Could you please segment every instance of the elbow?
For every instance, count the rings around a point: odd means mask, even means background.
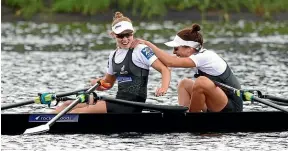
[[[169,67],[173,66],[173,62],[171,60],[167,60],[164,64],[165,64],[165,66]]]
[[[171,69],[170,69],[166,66],[162,66],[164,67],[160,69],[160,73],[166,75],[171,75]]]

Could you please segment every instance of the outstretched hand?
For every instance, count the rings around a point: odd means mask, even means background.
[[[131,44],[130,48],[134,48],[139,44],[145,44],[145,40],[141,39],[134,39],[132,43]]]
[[[162,96],[166,94],[167,90],[168,89],[161,88],[157,88],[155,94],[155,96],[159,97],[157,96]]]

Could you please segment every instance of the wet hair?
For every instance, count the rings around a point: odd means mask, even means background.
[[[112,27],[113,26],[119,22],[124,21],[132,22],[129,18],[125,16],[120,12],[115,12],[112,23]]]
[[[192,24],[192,28],[187,28],[183,29],[176,34],[182,39],[186,41],[194,41],[200,43],[202,46],[203,44],[203,39],[202,35],[199,31],[201,30],[200,25],[196,24]]]

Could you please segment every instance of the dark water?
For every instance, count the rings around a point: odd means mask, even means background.
[[[79,29],[73,26],[64,26],[53,24],[43,24],[23,23],[16,24],[2,23],[1,60],[1,105],[30,100],[34,98],[38,92],[66,92],[87,87],[88,82],[91,77],[100,77],[104,75],[109,52],[113,50],[115,43],[107,36],[108,30],[105,25],[85,25],[89,32],[85,32],[86,29]],[[288,132],[275,133],[244,133],[210,134],[173,133],[169,134],[144,134],[132,133],[105,135],[54,135],[18,136],[1,136],[1,149],[6,150],[95,150],[268,150],[288,150]],[[287,49],[288,43],[288,35],[274,34],[262,37],[255,32],[239,36],[233,36],[223,28],[222,34],[215,38],[207,38],[205,46],[219,53],[229,64],[238,77],[244,89],[258,89],[267,94],[271,94],[282,97],[288,97],[288,53]],[[176,85],[183,77],[193,77],[194,71],[190,69],[172,69],[172,77],[171,86],[166,96],[158,97],[153,95],[161,76],[157,71],[151,69],[149,81],[147,103],[177,105]],[[172,33],[171,29],[176,29],[184,25],[174,24],[143,24],[138,27],[146,27],[147,33],[143,35],[158,43],[167,41],[167,33]],[[2,113],[13,112],[44,112],[49,110],[47,106],[34,104],[2,111]],[[245,102],[244,111],[275,110],[264,105]],[[114,95],[117,90],[117,83],[110,91],[98,93],[102,95]],[[158,30],[162,25],[166,27],[167,32],[156,34],[152,31]],[[206,34],[213,34],[213,29],[212,31]]]

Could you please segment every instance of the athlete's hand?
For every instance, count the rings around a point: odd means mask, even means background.
[[[105,83],[105,81],[100,78],[96,78],[98,79],[91,79],[90,81],[91,85],[95,85],[100,79],[101,85],[100,86],[95,89],[99,91],[104,91],[109,89],[113,86],[109,83]]]
[[[130,48],[134,48],[139,44],[145,44],[145,40],[141,39],[134,39],[131,44]]]
[[[168,89],[161,88],[157,88],[155,94],[157,97],[160,96],[162,96],[166,94],[167,90]]]

